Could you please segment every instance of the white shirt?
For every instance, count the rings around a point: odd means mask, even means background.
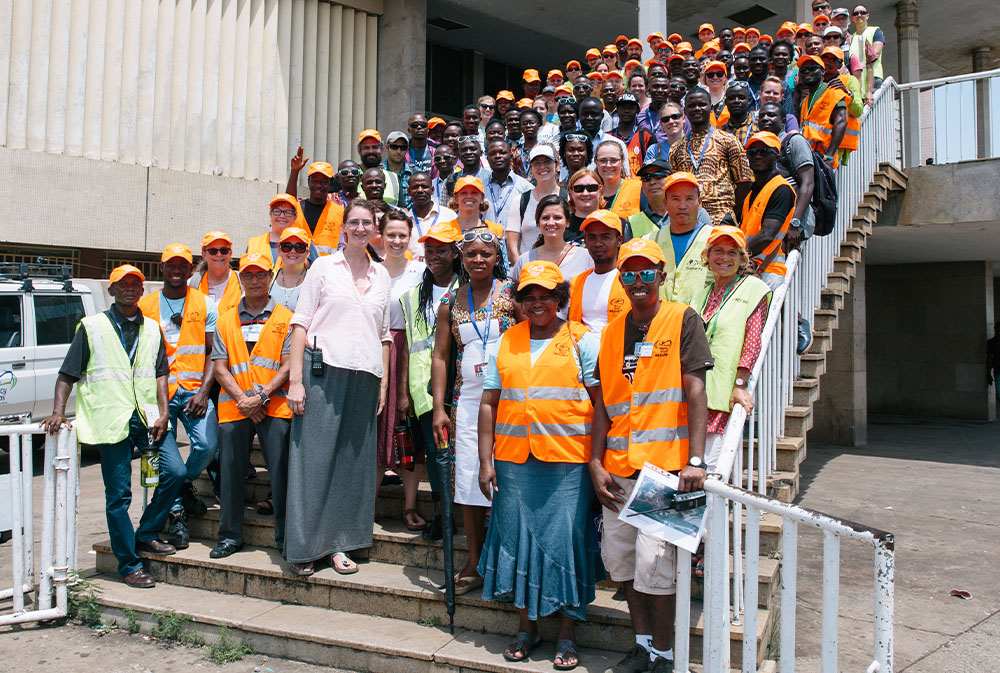
[[[586,249],[578,246],[572,246],[558,265],[565,281],[570,282],[579,274],[593,267],[593,261]],[[525,265],[538,259],[538,248],[531,248],[519,257],[513,268],[512,275],[513,280],[519,278],[520,273]]]
[[[396,277],[390,277],[391,288],[389,314],[389,327],[393,330],[401,330],[406,328],[400,298],[408,291],[420,283],[426,266],[423,262],[410,260],[407,264],[402,274]]]
[[[532,248],[538,237],[540,230],[536,223],[535,212],[538,203],[532,190],[522,219],[520,208],[521,196],[518,196],[516,203],[509,207],[506,223],[506,231],[519,233],[521,237],[519,245],[519,255],[523,255]]]
[[[608,323],[608,303],[613,285],[619,271],[613,270],[604,274],[593,273],[587,276],[583,284],[582,301],[581,305],[582,311],[582,322],[594,333],[600,335],[602,330]]]
[[[435,224],[448,222],[457,218],[457,213],[449,208],[440,205],[432,201],[432,206],[425,218],[419,218],[412,206],[409,212],[414,222],[408,247],[413,259],[422,262],[424,258],[424,244],[419,242],[419,238],[425,234]]]
[[[495,181],[491,170],[489,179],[483,181],[486,192],[486,200],[489,206],[485,216],[486,220],[501,224],[506,223],[509,211],[512,207],[517,208],[522,192],[533,190],[533,185],[527,180],[518,175],[511,170],[503,184]]]

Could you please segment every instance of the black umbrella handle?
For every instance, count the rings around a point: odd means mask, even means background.
[[[454,634],[455,593],[453,531],[452,500],[452,462],[448,443],[438,447],[436,458],[439,468],[441,490],[440,497],[442,524],[442,537],[444,557],[445,593],[446,606],[449,617],[449,624],[450,632]]]

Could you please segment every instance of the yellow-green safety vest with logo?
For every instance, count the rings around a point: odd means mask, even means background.
[[[407,291],[400,299],[403,312],[408,352],[408,386],[413,405],[413,414],[419,417],[433,410],[433,401],[428,389],[431,373],[431,363],[435,337],[434,333],[437,317],[437,309],[435,305],[429,324],[420,316],[419,301],[420,287],[421,283]],[[449,288],[449,292],[453,292],[459,283],[456,277]]]
[[[86,332],[90,352],[86,370],[77,383],[76,410],[76,425],[78,441],[85,444],[110,444],[120,442],[128,436],[130,420],[136,409],[148,427],[149,421],[145,414],[146,405],[157,405],[157,390],[155,364],[161,337],[160,327],[154,320],[141,314],[142,319],[137,340],[134,363],[130,361],[112,319],[105,312],[81,319],[81,325]]]
[[[739,280],[737,286],[724,299],[722,305],[706,324],[706,333],[714,361],[714,367],[706,372],[706,389],[709,409],[730,412],[729,403],[736,378],[739,360],[742,354],[747,321],[765,295],[770,302],[771,289],[757,277],[748,275]],[[702,317],[712,286],[704,289],[689,303]]]
[[[707,224],[700,227],[682,258],[679,267],[675,263],[675,258],[669,225],[643,237],[656,242],[660,246],[666,261],[665,268],[666,278],[660,290],[661,299],[680,303],[689,304],[706,287],[712,285],[713,277],[711,271],[701,263],[701,256],[713,226]]]

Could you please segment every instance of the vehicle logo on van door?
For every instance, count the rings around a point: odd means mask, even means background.
[[[6,398],[8,391],[13,389],[17,383],[17,379],[12,370],[7,370],[0,373],[0,404],[7,404]]]

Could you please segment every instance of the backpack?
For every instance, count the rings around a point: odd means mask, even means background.
[[[529,190],[522,193],[520,199],[520,203],[519,207],[520,217],[521,221],[523,222],[527,209],[530,199],[532,190]]]
[[[818,236],[828,235],[833,231],[836,220],[838,197],[834,172],[823,159],[821,154],[812,149],[814,173],[814,187],[810,205],[814,214],[815,226],[813,235]],[[792,135],[799,132],[793,131],[786,134],[782,142],[778,161],[780,172],[787,177],[795,175],[788,156],[788,142]]]

